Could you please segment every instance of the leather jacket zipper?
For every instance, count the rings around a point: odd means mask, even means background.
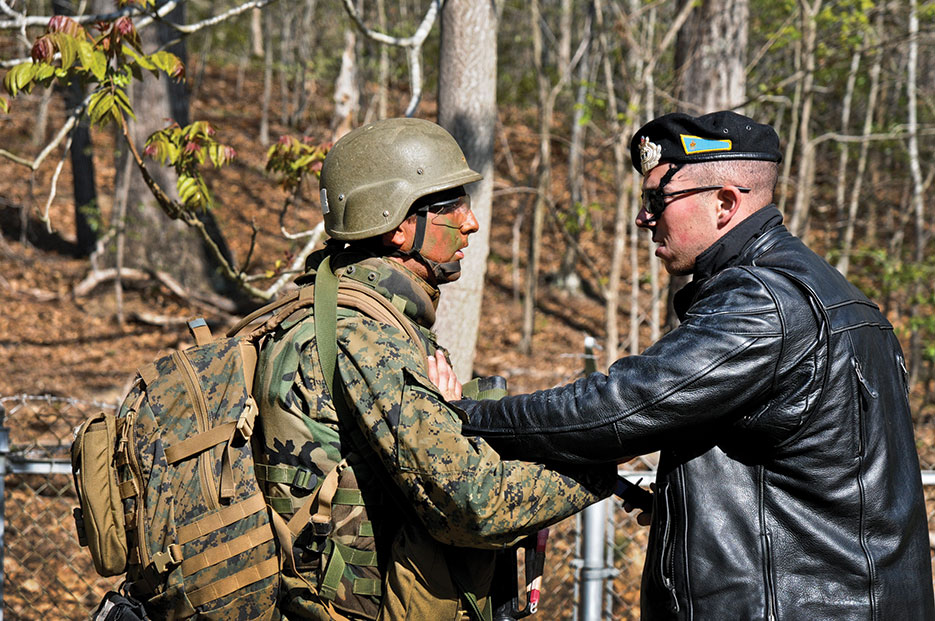
[[[852,357],[851,361],[859,384],[863,390],[867,402],[877,399],[879,394],[869,383],[865,378],[863,374],[861,365],[857,357]],[[863,424],[864,411],[867,406],[865,406],[862,399],[859,406],[858,433],[858,455],[862,456],[864,452],[864,433]]]
[[[182,370],[187,389],[192,398],[195,408],[196,419],[198,423],[198,434],[207,431],[209,427],[208,415],[204,395],[197,380],[197,375],[191,362],[183,352],[176,352],[172,355],[176,358],[177,363]],[[220,494],[217,487],[210,457],[211,450],[207,450],[198,455],[200,476],[202,480],[203,494],[210,508],[216,511],[220,509],[219,498]]]
[[[766,486],[765,475],[765,470],[764,466],[757,466],[757,473],[759,492],[758,508],[760,525],[761,552],[763,559],[765,602],[768,621],[775,621],[775,607],[774,596],[775,590],[773,582],[773,572],[771,556],[771,535],[766,522],[765,509],[765,490]]]
[[[897,360],[902,373],[902,377],[904,382],[904,386],[907,396],[910,392],[909,381],[909,373],[903,355],[897,351],[896,356]]]
[[[666,484],[663,496],[665,504],[665,525],[663,533],[662,552],[660,566],[660,577],[663,584],[669,592],[671,599],[671,610],[678,613],[680,609],[677,597],[674,581],[674,556],[673,551],[674,547],[673,536],[673,513],[674,503],[671,498],[671,486]]]

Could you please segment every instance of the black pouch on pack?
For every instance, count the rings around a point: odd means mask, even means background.
[[[91,617],[92,621],[150,621],[141,603],[133,599],[114,591],[110,591],[104,597],[100,604]]]

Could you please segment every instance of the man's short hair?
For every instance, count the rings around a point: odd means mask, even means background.
[[[720,160],[691,164],[683,167],[683,174],[688,174],[701,185],[732,185],[751,188],[751,195],[766,195],[768,200],[773,196],[778,180],[780,166],[776,162],[752,160]]]

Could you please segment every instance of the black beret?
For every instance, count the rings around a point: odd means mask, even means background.
[[[747,117],[731,111],[719,111],[695,117],[682,113],[671,113],[652,120],[635,133],[630,143],[631,160],[635,169],[643,175],[662,162],[685,164],[719,160],[744,159],[780,162],[783,157],[779,148],[779,137],[771,126],[758,123]]]

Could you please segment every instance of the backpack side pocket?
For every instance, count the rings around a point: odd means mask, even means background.
[[[72,469],[79,506],[74,513],[80,543],[89,548],[97,572],[104,577],[122,574],[126,571],[127,557],[127,543],[124,514],[116,472],[115,451],[117,438],[115,416],[111,413],[101,412],[85,421],[78,430],[71,451]]]

